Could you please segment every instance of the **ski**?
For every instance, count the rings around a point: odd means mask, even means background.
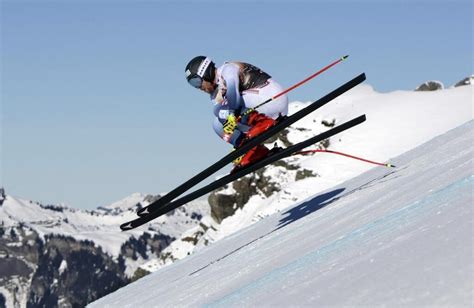
[[[221,187],[246,175],[281,159],[291,156],[295,153],[311,145],[321,141],[341,132],[364,122],[366,118],[365,114],[337,126],[327,131],[310,138],[306,140],[279,151],[247,167],[230,174],[219,179],[181,198],[171,202],[147,215],[141,216],[136,219],[123,224],[119,227],[124,231],[133,229],[142,225],[162,215],[196,199],[216,189]]]
[[[250,140],[215,163],[193,177],[148,206],[141,209],[136,213],[140,216],[146,215],[162,207],[211,175],[247,152],[252,148],[262,143],[266,140],[289,126],[339,96],[366,80],[365,72],[356,77],[319,99],[315,101],[306,107],[292,115],[285,118],[263,133]]]

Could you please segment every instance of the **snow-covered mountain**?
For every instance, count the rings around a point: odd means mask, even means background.
[[[165,251],[173,241],[181,237],[184,232],[198,225],[202,217],[209,214],[208,203],[203,200],[192,203],[190,208],[181,208],[157,220],[140,230],[124,233],[118,227],[123,221],[136,217],[137,208],[148,205],[155,197],[141,194],[134,194],[106,207],[101,207],[93,211],[84,211],[56,205],[43,205],[36,202],[21,199],[5,194],[0,207],[0,297],[9,307],[73,305],[82,306],[146,274],[146,264],[152,260],[154,268],[173,262],[177,258]],[[80,281],[90,281],[85,287]]]
[[[208,207],[205,201],[201,200],[194,202],[190,208],[182,208],[149,224],[146,229],[137,230],[130,232],[117,232],[117,226],[125,220],[135,218],[137,209],[150,203],[156,197],[137,193],[105,207],[100,207],[96,210],[92,211],[79,210],[57,205],[43,205],[36,202],[20,199],[7,195],[0,209],[2,227],[6,230],[11,227],[16,226],[20,223],[33,229],[42,239],[45,235],[58,234],[71,237],[77,240],[91,240],[112,256],[119,257],[121,245],[132,237],[140,237],[146,231],[153,235],[160,234],[175,238],[191,227],[197,225],[201,217],[209,213]]]
[[[0,307],[4,303],[9,307],[31,305],[84,305],[146,274],[203,249],[211,244],[255,223],[267,216],[284,211],[305,199],[341,183],[370,169],[371,165],[328,154],[319,154],[312,156],[296,156],[262,170],[211,194],[208,200],[197,200],[132,232],[119,232],[118,225],[135,217],[137,209],[152,202],[156,196],[134,194],[111,205],[92,211],[83,211],[55,205],[44,205],[8,195],[0,196]],[[276,142],[288,145],[314,135],[362,113],[367,114],[367,122],[321,143],[319,147],[342,151],[374,160],[385,161],[417,146],[428,140],[472,119],[472,85],[462,86],[430,92],[399,91],[379,94],[368,85],[360,85],[294,125],[283,133]],[[295,102],[290,105],[291,114],[309,103]],[[77,282],[82,280],[93,281],[86,289]]]

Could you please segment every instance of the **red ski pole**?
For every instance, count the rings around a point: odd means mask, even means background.
[[[321,152],[323,153],[327,153],[339,155],[347,157],[358,160],[377,165],[382,166],[394,168],[397,167],[389,163],[382,163],[373,161],[359,157],[344,153],[330,150],[323,150],[319,149],[317,150],[310,150],[297,152],[293,155],[303,155]]]
[[[245,115],[262,106],[289,92],[305,83],[310,80],[314,78],[324,72],[330,68],[347,59],[349,55],[345,55],[337,60],[318,71],[310,76],[292,86],[272,97],[261,103],[255,107],[250,109],[246,111],[243,115]]]

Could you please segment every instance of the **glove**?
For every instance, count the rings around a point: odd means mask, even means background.
[[[235,130],[237,126],[237,119],[234,114],[232,114],[228,116],[227,119],[223,125],[223,130],[226,135],[232,135]]]

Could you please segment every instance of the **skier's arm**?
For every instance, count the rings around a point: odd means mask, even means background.
[[[225,98],[229,107],[236,113],[240,113],[241,109],[245,107],[243,99],[240,92],[239,86],[240,82],[239,75],[239,69],[236,65],[228,64],[223,69],[221,75],[224,80],[225,88]]]

